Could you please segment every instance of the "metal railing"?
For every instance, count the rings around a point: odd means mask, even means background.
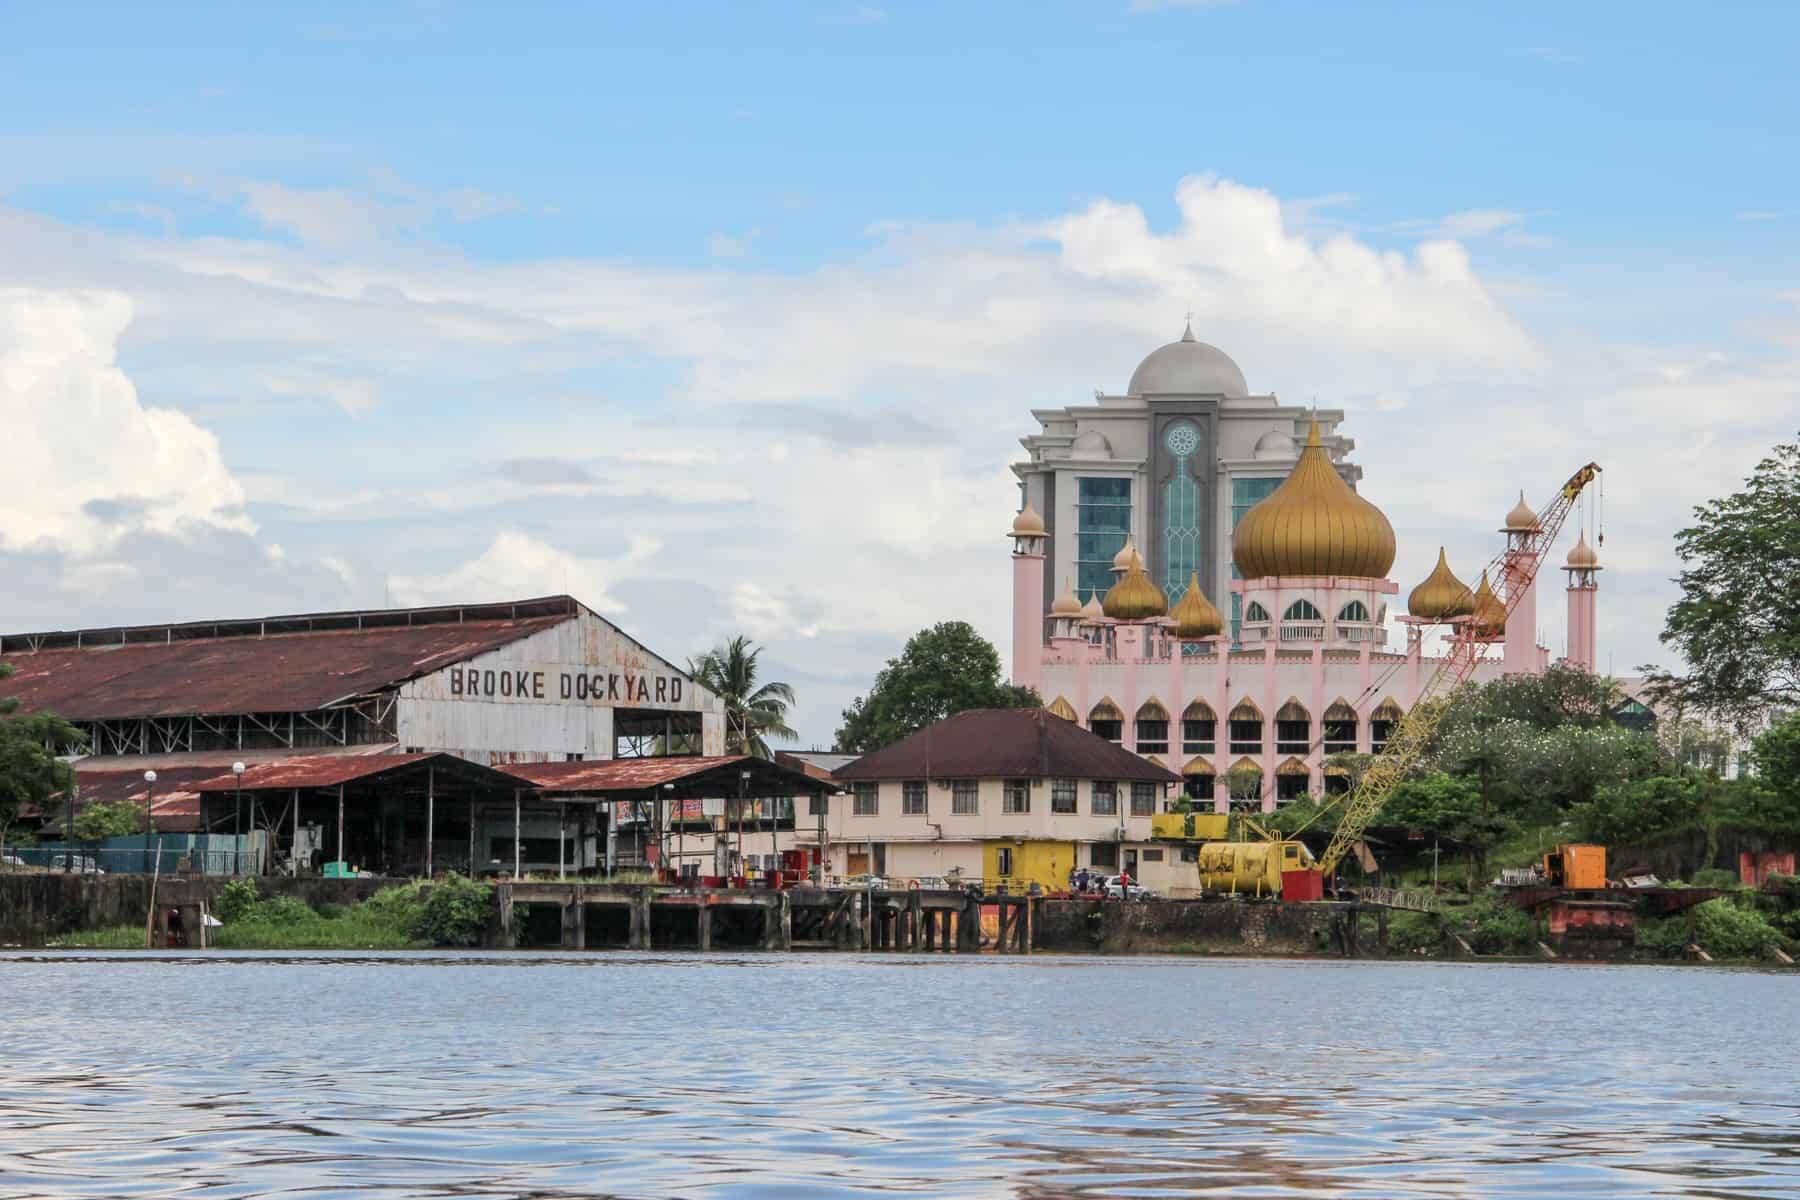
[[[1280,641],[1319,641],[1324,640],[1325,627],[1324,622],[1283,622],[1280,627]]]

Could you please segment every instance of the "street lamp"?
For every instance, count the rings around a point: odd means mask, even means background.
[[[232,763],[232,771],[235,777],[236,791],[234,806],[234,876],[241,875],[241,849],[242,827],[242,776],[246,769],[245,763],[239,761]]]
[[[149,834],[144,853],[144,873],[150,873],[150,843],[156,841],[156,831],[153,804],[153,789],[158,776],[154,770],[146,770],[143,776],[146,786],[146,814]]]

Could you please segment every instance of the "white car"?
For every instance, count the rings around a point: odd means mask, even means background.
[[[1104,878],[1102,886],[1103,894],[1110,898],[1119,899],[1141,900],[1152,898],[1156,893],[1134,881],[1127,886],[1122,884],[1122,877],[1115,875]]]
[[[839,886],[843,888],[861,890],[873,889],[878,890],[886,890],[889,886],[887,881],[881,876],[866,873],[846,877],[841,880]]]
[[[23,867],[28,865],[24,860],[15,855],[9,854],[0,855],[0,866],[13,867]]]

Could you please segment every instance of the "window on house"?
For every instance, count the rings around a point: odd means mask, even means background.
[[[1075,814],[1077,810],[1077,793],[1076,784],[1073,779],[1058,779],[1051,782],[1051,813]]]
[[[921,780],[902,782],[902,815],[923,816],[927,812],[926,782]]]
[[[1116,870],[1118,863],[1118,845],[1113,842],[1096,842],[1089,845],[1089,862],[1092,867],[1107,870]]]
[[[1028,780],[1020,779],[1006,780],[1004,788],[1003,803],[1003,814],[1021,814],[1030,812],[1030,785]]]
[[[1140,855],[1142,862],[1162,862],[1164,859],[1164,851],[1159,848],[1154,849],[1146,848],[1141,851]]]
[[[1180,848],[1180,861],[1187,863],[1197,863],[1198,857],[1198,847],[1190,846]]]
[[[1096,815],[1117,815],[1118,805],[1116,784],[1109,781],[1096,781],[1092,784],[1091,797],[1091,814]]]
[[[1156,784],[1135,781],[1131,786],[1131,816],[1149,816],[1155,813]]]
[[[1370,620],[1368,608],[1360,601],[1352,601],[1342,607],[1336,618],[1342,622],[1360,622],[1365,623]]]
[[[998,874],[1002,877],[1008,877],[1013,874],[1014,860],[1014,854],[1011,847],[998,847],[996,854],[996,867]]]
[[[1211,774],[1189,774],[1184,777],[1184,795],[1191,800],[1211,802],[1214,796],[1215,775]]]
[[[1169,742],[1169,722],[1166,717],[1161,719],[1141,720],[1135,726],[1137,752],[1141,754],[1164,754],[1168,752]]]
[[[808,816],[819,816],[826,815],[828,811],[828,797],[822,794],[814,794],[808,797]]]
[[[1306,754],[1310,747],[1310,713],[1295,699],[1290,699],[1276,713],[1276,748],[1278,753],[1300,755]]]
[[[1324,715],[1322,732],[1324,753],[1329,754],[1351,752],[1356,749],[1357,727],[1357,713],[1344,699],[1340,698],[1328,707]]]
[[[970,815],[979,813],[978,784],[976,780],[957,780],[952,783],[952,813],[956,815]]]
[[[851,815],[860,817],[878,815],[878,784],[874,782],[859,782],[852,783],[853,806]]]
[[[1243,623],[1258,624],[1268,624],[1270,620],[1268,611],[1258,602],[1253,601],[1245,608],[1242,619]]]
[[[1231,753],[1253,755],[1261,753],[1263,740],[1263,720],[1261,712],[1247,701],[1232,710],[1228,723],[1228,735]]]
[[[1183,712],[1182,729],[1182,750],[1184,754],[1210,754],[1215,750],[1216,728],[1216,714],[1204,701],[1196,701]]]

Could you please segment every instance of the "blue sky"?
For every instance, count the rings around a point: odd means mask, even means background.
[[[1004,642],[1005,567],[970,508],[1000,520],[1025,409],[1120,387],[1137,358],[1179,331],[1184,310],[1264,388],[1350,408],[1367,485],[1400,530],[1402,581],[1443,541],[1478,554],[1494,498],[1610,452],[1618,551],[1610,639],[1618,671],[1655,658],[1674,527],[1794,428],[1800,119],[1791,6],[1135,4],[390,7],[0,6],[0,285],[18,289],[0,351],[57,371],[1,374],[6,421],[52,448],[58,469],[0,524],[0,552],[20,580],[5,625],[66,624],[569,586],[674,658],[747,624],[801,689],[805,740],[828,740],[839,708],[919,624],[964,615]],[[865,562],[896,568],[872,596]],[[71,411],[96,425],[67,446]]]

